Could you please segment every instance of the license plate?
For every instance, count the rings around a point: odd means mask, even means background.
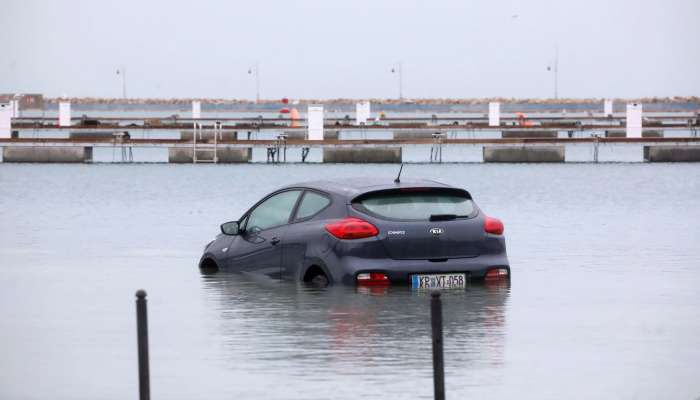
[[[420,289],[453,289],[466,288],[466,276],[462,273],[451,273],[447,274],[420,274],[412,275],[411,279],[413,288]]]

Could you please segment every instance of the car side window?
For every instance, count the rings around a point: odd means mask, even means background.
[[[306,191],[299,207],[297,211],[295,219],[303,219],[314,215],[323,209],[330,204],[330,199],[318,193],[310,191]]]
[[[256,207],[248,216],[246,226],[246,230],[250,232],[263,230],[287,224],[300,193],[297,189],[292,191],[286,191],[272,196]]]

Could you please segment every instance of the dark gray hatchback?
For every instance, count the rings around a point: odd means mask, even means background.
[[[511,278],[501,220],[486,216],[476,205],[467,191],[437,182],[424,180],[395,182],[362,178],[339,182],[323,181],[307,182],[284,187],[263,198],[238,220],[221,224],[221,234],[206,246],[199,265],[203,269],[217,269],[264,274],[274,278],[293,280],[323,285],[337,283],[360,285],[408,284],[415,288],[462,288],[471,280],[506,281]]]

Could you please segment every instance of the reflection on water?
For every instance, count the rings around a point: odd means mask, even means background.
[[[429,292],[413,290],[405,286],[382,288],[359,288],[343,286],[315,288],[293,283],[267,280],[253,276],[227,272],[218,272],[202,275],[202,281],[208,300],[220,315],[219,333],[224,339],[225,346],[221,356],[227,360],[229,368],[236,369],[243,363],[248,371],[300,377],[318,376],[320,380],[333,380],[335,375],[361,374],[363,385],[402,388],[420,396],[429,396],[432,392],[432,360],[430,331]],[[443,311],[447,376],[461,376],[465,367],[472,369],[481,366],[497,367],[502,364],[505,344],[506,309],[510,290],[508,286],[471,285],[467,290],[443,291]],[[323,398],[325,391],[302,397]],[[467,385],[468,381],[458,384],[456,379],[452,381],[458,386]]]

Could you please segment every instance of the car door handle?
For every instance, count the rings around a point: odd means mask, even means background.
[[[272,237],[270,241],[272,245],[277,245],[280,241],[281,240],[277,237]]]

